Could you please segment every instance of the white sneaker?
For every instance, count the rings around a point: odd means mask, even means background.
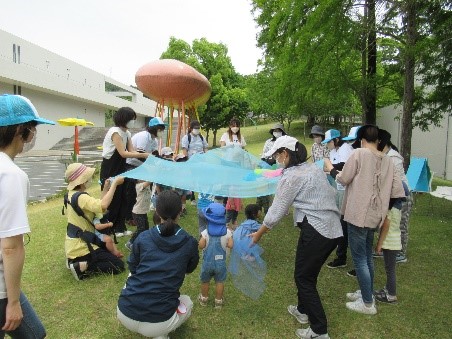
[[[289,305],[287,309],[288,309],[288,312],[296,318],[298,322],[302,324],[306,324],[309,322],[308,317],[306,314],[303,314],[299,312],[296,305]]]
[[[192,200],[194,201],[191,201],[191,205],[194,206],[198,205],[197,204],[196,200]]]
[[[362,298],[361,290],[357,290],[357,291],[351,293],[347,293],[346,295],[347,299],[351,301],[355,301]]]
[[[130,236],[134,233],[132,231],[128,230],[127,229],[124,233],[124,236]]]
[[[328,334],[320,334],[322,335],[317,334],[309,327],[306,329],[297,329],[295,333],[298,338],[306,339],[309,338],[328,339],[330,338]]]
[[[374,301],[370,307],[366,306],[361,298],[355,301],[346,303],[346,307],[350,310],[360,313],[370,315],[374,315],[378,312],[375,306],[375,302]]]
[[[118,233],[115,233],[116,238],[123,237],[124,235],[124,233],[120,232],[116,232]]]

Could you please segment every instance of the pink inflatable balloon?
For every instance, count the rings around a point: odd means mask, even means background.
[[[179,108],[183,101],[185,107],[198,106],[206,103],[210,96],[211,92],[211,86],[207,78],[192,67],[182,62],[172,59],[164,59],[151,62],[146,64],[139,69],[134,77],[138,88],[146,95],[152,99],[160,103],[164,102],[165,106]]]

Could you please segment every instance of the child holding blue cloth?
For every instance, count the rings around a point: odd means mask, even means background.
[[[200,275],[201,285],[201,292],[198,297],[199,303],[203,306],[208,305],[210,281],[214,277],[215,283],[215,308],[220,309],[224,303],[223,292],[224,294],[224,284],[227,275],[226,260],[227,248],[231,249],[233,246],[232,232],[226,226],[225,214],[226,212],[224,205],[220,203],[214,202],[203,210],[204,215],[208,222],[206,229],[201,232],[201,237],[199,241],[199,248],[203,250],[203,261]]]

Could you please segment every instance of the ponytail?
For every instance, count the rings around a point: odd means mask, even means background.
[[[161,235],[165,237],[174,235],[176,233],[178,225],[177,226],[176,220],[182,210],[182,204],[181,199],[179,195],[175,190],[171,190],[161,192],[158,196],[156,204],[156,212],[160,217],[162,221],[158,228]]]

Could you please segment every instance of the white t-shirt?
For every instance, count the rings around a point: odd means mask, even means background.
[[[150,211],[151,197],[151,187],[149,186],[144,187],[145,182],[138,182],[135,187],[136,187],[136,191],[137,195],[136,202],[133,207],[132,212],[132,213],[137,214],[146,214]]]
[[[232,134],[233,141],[231,142],[229,138],[229,134],[230,133],[226,132],[221,136],[220,142],[225,142],[226,147],[227,146],[232,144],[233,145],[244,147],[246,146],[246,142],[244,137],[242,136],[241,135],[241,140],[238,139],[237,134]]]
[[[29,182],[27,174],[17,166],[7,154],[0,152],[0,245],[1,239],[18,235],[30,232],[26,209],[29,192]],[[6,298],[6,287],[4,279],[3,257],[0,249],[0,299]]]
[[[114,133],[118,133],[119,134],[121,138],[125,148],[123,149],[127,149],[127,141],[132,138],[131,137],[131,133],[127,130],[128,131],[124,131],[119,127],[114,126],[116,127],[111,127],[108,131],[105,137],[103,142],[103,146],[102,157],[108,159],[110,159],[116,149],[114,144],[112,140],[112,137]]]
[[[188,138],[188,134],[183,137],[181,142],[182,148],[186,149],[188,152],[188,157],[190,157],[194,154],[199,153],[204,153],[204,149],[208,149],[208,144],[204,137],[202,137],[202,139],[200,135],[195,135],[191,134],[190,140],[190,144]]]
[[[136,151],[143,151],[148,153],[152,153],[153,151],[158,149],[157,138],[152,138],[151,134],[146,130],[144,130],[133,135],[131,139],[133,146]],[[142,165],[140,164],[144,163],[136,158],[127,158],[125,163],[132,165],[136,167]]]
[[[227,229],[227,233],[223,236],[222,236],[220,240],[222,248],[226,251],[227,254],[229,254],[229,248],[227,248],[227,244],[229,239],[232,237],[232,233],[230,229]],[[204,248],[207,248],[209,244],[209,237],[208,230],[206,229],[201,232],[201,236],[206,239],[206,247]]]

